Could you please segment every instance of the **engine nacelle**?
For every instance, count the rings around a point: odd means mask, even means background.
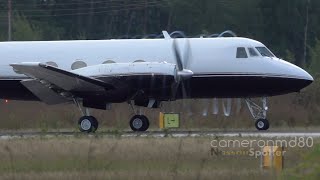
[[[84,76],[91,76],[95,77],[104,76],[130,76],[139,75],[154,76],[158,75],[165,76],[171,76],[175,78],[173,78],[176,82],[178,79],[178,73],[175,64],[172,64],[164,62],[158,63],[160,62],[141,62],[137,63],[118,63],[102,64],[91,66],[86,67],[72,71],[74,72]]]

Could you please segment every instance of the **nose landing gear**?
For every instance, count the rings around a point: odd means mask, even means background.
[[[268,130],[269,128],[269,123],[267,119],[258,119],[255,123],[256,128],[260,131],[264,130]]]
[[[266,99],[265,97],[261,99],[262,103],[262,107],[254,102],[253,100],[249,99],[245,99],[246,102],[250,112],[252,116],[255,120],[255,126],[259,131],[268,130],[269,128],[269,122],[266,118],[268,109],[267,104],[267,97]]]

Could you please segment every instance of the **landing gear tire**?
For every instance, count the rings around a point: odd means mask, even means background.
[[[129,124],[130,124],[131,129],[136,132],[138,131],[142,132],[146,131],[149,127],[149,121],[147,117],[142,115],[136,115],[132,117]]]
[[[98,122],[96,118],[92,116],[84,116],[80,118],[78,122],[79,126],[79,130],[82,132],[90,133],[95,132],[98,128],[99,123]]]
[[[255,124],[256,128],[260,131],[264,131],[269,129],[269,121],[266,119],[260,119],[258,120],[257,120]]]

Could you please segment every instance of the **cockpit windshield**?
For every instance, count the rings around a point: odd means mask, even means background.
[[[275,57],[275,55],[269,50],[265,47],[256,47],[256,48],[262,56],[267,57]]]

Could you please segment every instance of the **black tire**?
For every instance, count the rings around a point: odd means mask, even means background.
[[[96,118],[92,116],[84,116],[80,118],[78,122],[79,128],[80,131],[83,132],[89,133],[94,132],[98,129],[98,122]]]
[[[136,115],[132,117],[129,124],[131,129],[136,132],[138,131],[142,132],[147,130],[149,127],[149,121],[147,117],[142,115]]]
[[[142,131],[147,131],[149,127],[150,124],[148,118],[146,116],[142,116],[144,122],[143,127],[141,130]]]
[[[255,122],[255,127],[258,129],[256,130],[263,131],[270,129],[269,128],[269,121],[266,119],[260,119]]]
[[[268,130],[270,126],[269,121],[267,121],[267,126],[265,130]]]
[[[93,127],[92,132],[96,132],[99,126],[99,123],[95,117],[91,116],[90,116],[92,121]]]

